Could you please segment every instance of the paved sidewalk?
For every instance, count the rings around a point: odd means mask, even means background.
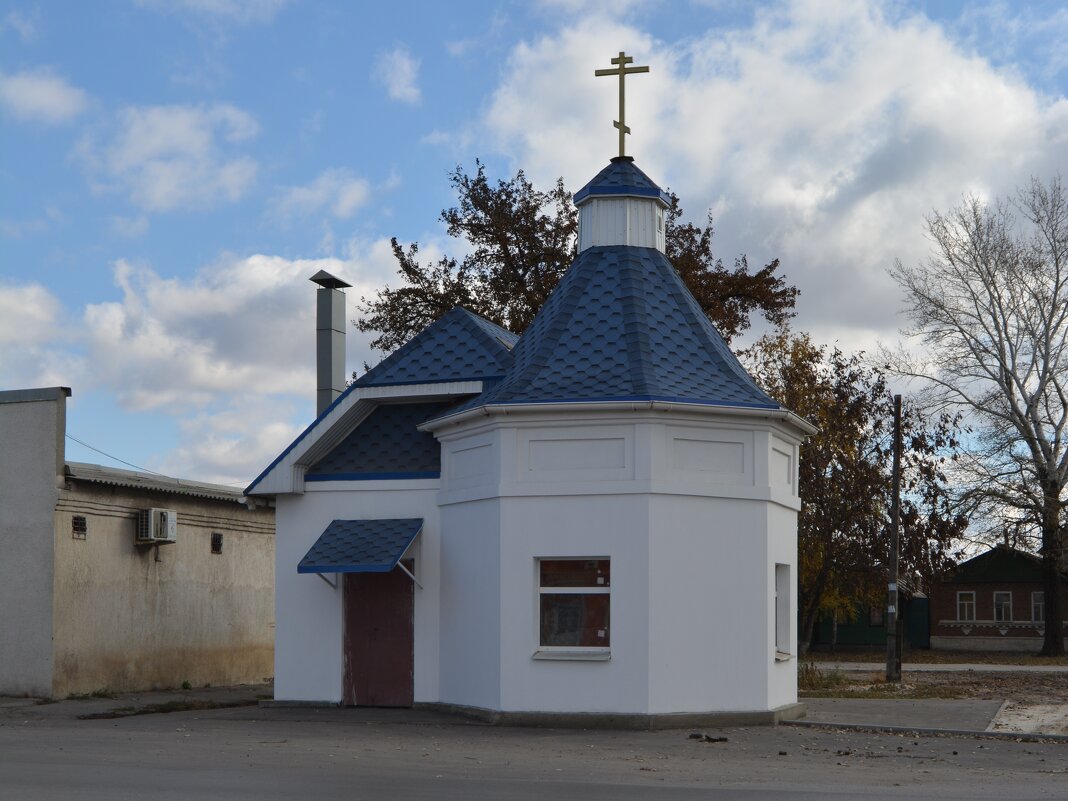
[[[803,700],[808,711],[804,721],[809,723],[846,724],[862,726],[950,730],[955,731],[985,732],[992,723],[1003,705],[1003,700],[962,700],[928,699],[920,700],[884,699],[811,698]]]
[[[204,688],[123,694],[110,698],[91,697],[42,703],[34,699],[0,697],[0,718],[59,722],[155,715],[170,712],[232,709],[233,715],[241,719],[296,723],[346,719],[356,715],[366,722],[419,726],[486,726],[471,719],[435,710],[361,709],[262,706],[258,702],[270,698],[272,689],[269,685],[243,685],[234,687]],[[808,710],[805,718],[796,725],[885,730],[947,732],[978,735],[994,732],[1010,738],[1025,732],[1006,730],[1007,719],[999,726],[999,713],[1005,709],[1019,717],[1019,712],[1000,699],[921,700],[831,698],[827,699],[802,699]],[[1040,727],[1031,734],[1041,731],[1059,734],[1068,742],[1061,727],[1046,730]]]
[[[1027,665],[968,663],[955,664],[933,663],[902,663],[902,672],[964,672],[968,671],[983,672],[1059,673],[1068,673],[1068,665]],[[814,663],[822,670],[839,670],[845,672],[885,672],[885,663],[837,661],[822,661]]]

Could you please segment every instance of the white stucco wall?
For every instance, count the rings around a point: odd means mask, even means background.
[[[333,519],[424,518],[424,528],[407,555],[415,559],[415,574],[423,588],[414,588],[414,697],[417,702],[438,700],[438,675],[439,515],[436,501],[438,480],[403,481],[317,482],[302,495],[284,495],[277,497],[277,526],[275,584],[276,631],[275,648],[275,699],[282,700],[341,702],[342,696],[343,662],[342,594],[340,574],[326,574],[332,580],[339,580],[336,590],[314,574],[297,574],[298,563]]]
[[[50,697],[53,670],[52,637],[54,561],[53,544],[53,513],[62,479],[65,427],[65,403],[69,390],[56,388],[0,393],[0,694]]]
[[[657,713],[769,710],[796,701],[795,661],[776,661],[774,589],[775,562],[790,566],[792,598],[796,596],[797,441],[764,421],[696,414],[600,413],[557,415],[535,411],[476,421],[438,436],[443,440],[442,511],[443,538],[442,701],[511,711]],[[611,558],[611,657],[608,661],[538,659],[538,557]],[[488,579],[498,559],[499,585]],[[796,626],[791,622],[791,652],[795,652]]]
[[[649,517],[649,499],[643,495],[573,496],[560,498],[516,497],[502,501],[501,593],[501,709],[509,711],[586,712],[647,712],[649,692],[649,668],[646,656],[649,638],[649,587],[647,529]],[[610,661],[558,661],[532,658],[539,645],[539,603],[537,559],[570,557],[607,558],[611,560]]]
[[[768,709],[767,671],[772,655],[768,653],[765,623],[770,602],[766,580],[767,548],[765,504],[749,500],[668,495],[653,498],[649,554],[650,590],[650,712],[663,713],[690,711],[756,711]]]
[[[500,502],[493,499],[447,506],[442,509],[441,566],[441,625],[440,702],[490,709],[500,709],[501,685],[500,631],[502,618],[501,594],[505,578],[501,573]]]

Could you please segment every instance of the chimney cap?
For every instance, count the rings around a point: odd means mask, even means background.
[[[324,270],[321,270],[309,279],[324,288],[335,289],[343,289],[352,285],[332,275]]]

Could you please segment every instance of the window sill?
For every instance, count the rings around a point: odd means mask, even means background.
[[[793,659],[793,655],[789,653],[780,651],[776,651],[775,656],[775,662],[782,662],[789,661]]]
[[[612,652],[608,649],[583,648],[585,649],[540,649],[534,652],[531,658],[535,660],[560,661],[610,661]]]

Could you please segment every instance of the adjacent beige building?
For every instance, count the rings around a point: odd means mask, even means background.
[[[239,489],[66,461],[64,452],[66,387],[0,392],[0,694],[58,697],[101,690],[126,691],[193,685],[261,682],[273,676],[274,508],[248,509]],[[154,516],[156,531],[146,530]]]

